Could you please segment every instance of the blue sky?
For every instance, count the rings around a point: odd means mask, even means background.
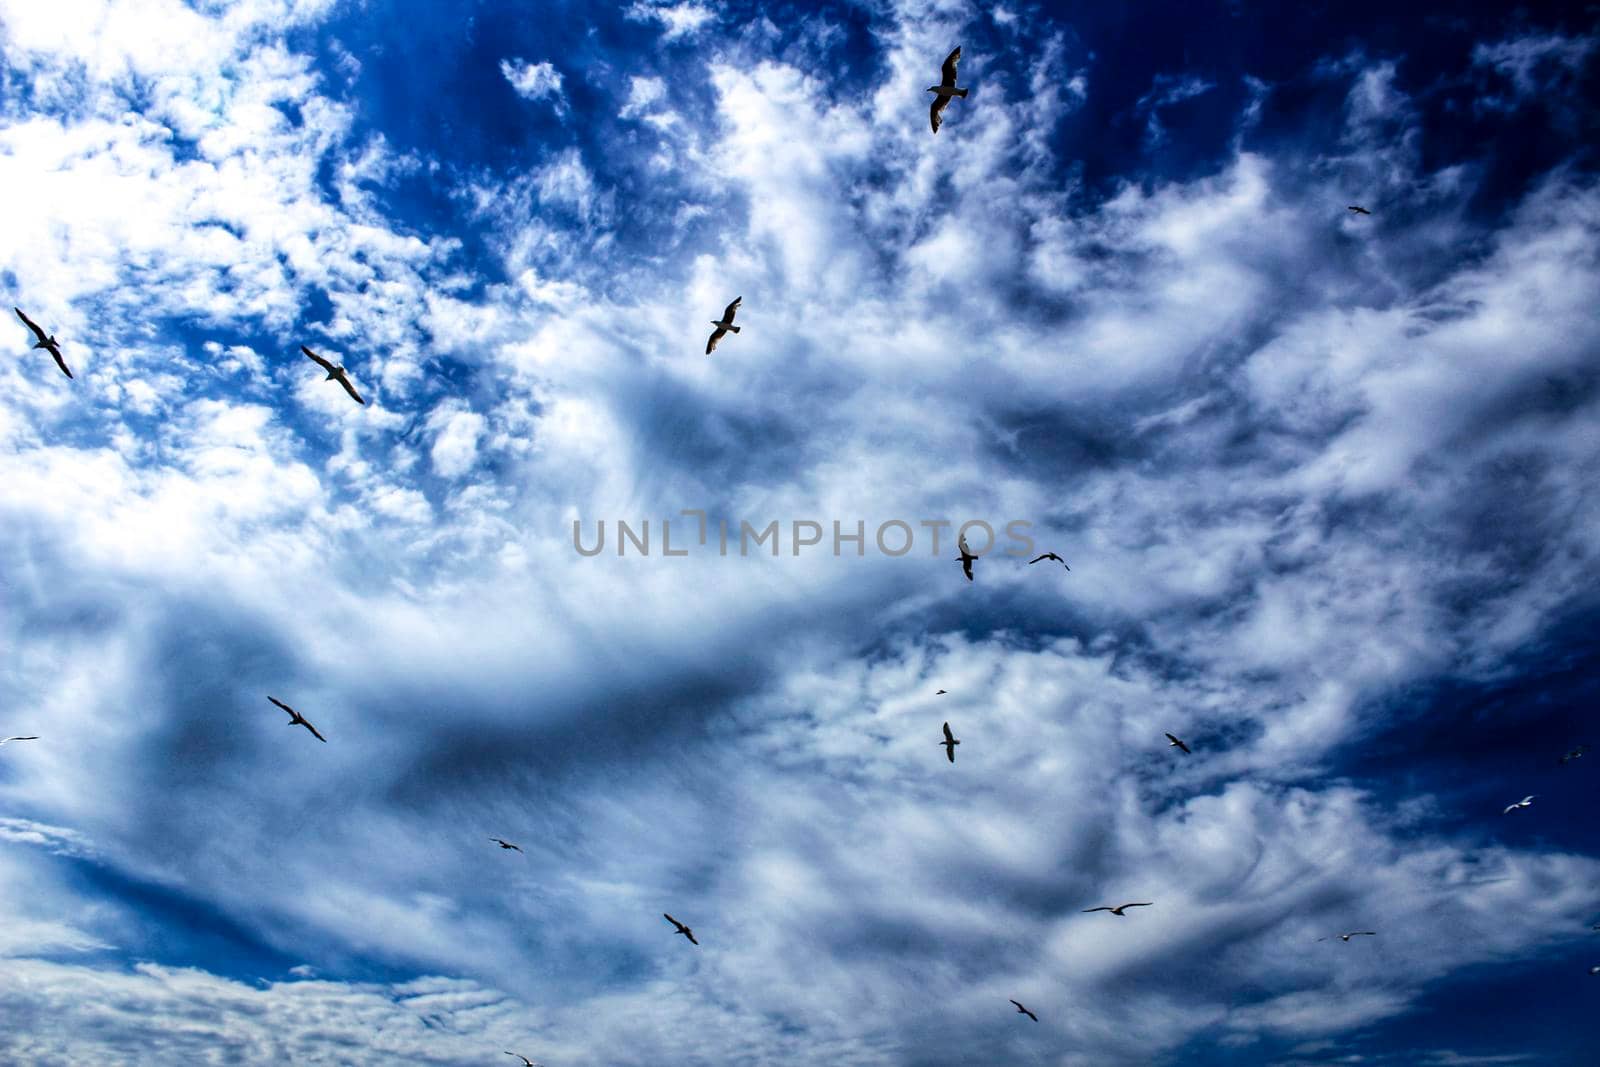
[[[1577,5],[1123,4],[360,3],[355,0],[0,0],[0,182],[9,203],[0,272],[9,300],[62,339],[69,383],[16,322],[0,395],[0,734],[41,734],[0,752],[0,1059],[21,1063],[495,1064],[512,1048],[550,1066],[653,1064],[1583,1064],[1600,960],[1599,756],[1556,762],[1597,735],[1600,520],[1600,37]],[[866,554],[579,556],[572,523],[691,523],[682,508],[731,523],[866,522]],[[869,546],[882,521],[1021,520],[1072,572],[988,554],[967,584],[945,546],[890,559]],[[930,134],[925,90],[956,43],[970,92]],[[370,404],[359,408],[297,353],[302,343],[343,361]],[[741,332],[704,355],[710,320],[739,295]],[[267,693],[299,707],[330,740],[287,729]],[[1157,902],[1122,919],[1081,910],[1128,899]],[[936,745],[946,719],[963,742],[953,767]],[[695,927],[699,950],[674,937],[663,911]]]

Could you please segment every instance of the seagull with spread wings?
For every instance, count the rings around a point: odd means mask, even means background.
[[[292,708],[286,704],[269,695],[269,701],[288,713],[291,718],[288,725],[302,725],[317,739],[326,743],[326,738],[321,735],[312,724]]]
[[[325,380],[337,380],[345,390],[358,404],[365,405],[365,401],[357,391],[351,382],[346,369],[342,364],[335,364],[302,345],[302,352],[311,360],[328,372]]]
[[[957,69],[961,55],[961,49],[958,45],[949,55],[942,66],[941,83],[926,90],[935,94],[936,98],[930,109],[930,120],[933,133],[937,134],[943,121],[942,114],[952,96],[967,97],[968,89],[956,87]]]
[[[1018,1001],[1011,999],[1010,1001],[1017,1009],[1018,1013],[1027,1015],[1031,1019],[1037,1023],[1039,1021],[1037,1016],[1031,1011],[1027,1009]]]
[[[971,553],[968,545],[963,534],[958,537],[958,546],[960,554],[957,559],[961,564],[964,573],[968,581],[973,581],[973,569],[972,565],[979,557]]]
[[[522,1061],[523,1067],[542,1067],[542,1065],[530,1060],[518,1053],[506,1051],[505,1054],[514,1056]]]
[[[1124,917],[1124,909],[1132,907],[1147,906],[1151,906],[1154,902],[1143,902],[1141,903],[1127,903],[1115,907],[1107,906],[1101,906],[1082,910],[1086,913],[1105,911],[1120,917]]]
[[[1537,795],[1529,795],[1520,801],[1512,803],[1504,809],[1502,814],[1508,814],[1517,809],[1530,807],[1533,801]]]
[[[1317,938],[1318,942],[1330,940],[1336,937],[1344,943],[1348,943],[1352,937],[1359,936],[1376,936],[1376,932],[1372,931],[1356,931],[1327,937]]]
[[[65,362],[59,344],[53,335],[49,335],[38,325],[18,308],[13,308],[17,315],[36,337],[36,342],[33,346],[34,349],[44,349],[50,352],[62,373],[70,379],[74,377]]]
[[[945,722],[943,725],[943,732],[945,740],[939,743],[947,749],[948,762],[955,763],[954,747],[962,743],[953,736],[949,723]]]
[[[692,929],[688,926],[680,922],[668,914],[663,913],[665,918],[676,927],[675,933],[683,935],[693,944],[698,947],[699,943],[694,936]]]
[[[39,739],[37,735],[29,735],[25,736],[13,736],[0,739],[0,746],[16,741],[22,741]]]
[[[1060,562],[1066,570],[1070,571],[1070,567],[1066,563],[1059,555],[1053,552],[1047,552],[1029,561],[1029,565],[1035,564],[1044,560],[1052,560],[1056,562]]]
[[[706,350],[707,355],[711,354],[723,337],[729,332],[737,333],[741,332],[741,327],[734,325],[734,319],[742,300],[742,296],[737,298],[728,305],[721,320],[710,320],[716,328],[710,336],[707,343]]]
[[[1561,757],[1559,762],[1562,766],[1574,760],[1581,758],[1589,749],[1588,744],[1581,744]]]
[[[524,851],[518,846],[496,837],[491,837],[490,840],[495,842],[504,850],[514,850],[520,853]]]
[[[1166,738],[1169,740],[1169,747],[1176,747],[1186,754],[1191,754],[1191,751],[1185,742],[1170,733],[1165,733]]]
[[[1357,205],[1349,205],[1348,210],[1353,213],[1357,214],[1370,216],[1372,213],[1364,207]]]

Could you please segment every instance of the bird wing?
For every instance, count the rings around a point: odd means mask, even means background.
[[[933,133],[937,133],[942,123],[942,113],[947,105],[950,98],[946,96],[937,96],[930,107],[930,122]]]
[[[1022,1005],[1018,1002],[1013,999],[1009,1001],[1011,1003],[1019,1009],[1019,1011],[1024,1010]]]
[[[973,580],[972,562],[975,557],[963,556],[961,559],[963,571],[966,577],[969,581]]]
[[[698,947],[699,943],[691,931],[686,927],[684,930],[685,935],[690,942]]]
[[[1030,566],[1031,565],[1049,558],[1051,558],[1049,553],[1041,555],[1034,559],[1029,561]]]
[[[961,56],[961,49],[958,45],[947,57],[942,67],[942,85],[952,87],[956,86],[958,64]]]
[[[1101,906],[1084,910],[1084,913],[1088,913],[1102,911],[1110,911],[1115,910],[1109,906]]]
[[[1516,809],[1521,805],[1516,804],[1512,804],[1503,809],[1502,814],[1507,814]]]
[[[1317,942],[1321,942],[1331,939],[1328,937],[1323,937],[1316,939]]]
[[[1027,1015],[1032,1021],[1038,1022],[1038,1017],[1031,1011],[1024,1008],[1023,1013]]]
[[[947,721],[943,725],[943,733],[947,741],[954,741],[952,731]]]
[[[50,345],[49,349],[55,361],[59,368],[69,379],[73,378],[72,373],[64,361],[57,345]]]
[[[723,321],[731,324],[742,301],[742,297],[738,297],[728,305],[724,312]]]
[[[309,358],[323,368],[331,373],[333,372],[334,366],[331,362],[315,353],[303,344],[301,347],[303,353]]]
[[[313,725],[302,717],[297,717],[299,724],[304,726],[310,733],[326,744],[326,738],[321,735]]]
[[[1154,902],[1141,902],[1137,903],[1130,903],[1122,905],[1120,906],[1124,909],[1129,907],[1146,906],[1151,906]]]
[[[728,331],[722,327],[718,327],[709,337],[705,351],[707,355],[711,354],[721,339],[725,336]]]
[[[47,334],[40,327],[16,307],[14,310],[21,320],[36,336],[37,340],[42,343],[48,340]]]
[[[663,912],[664,917],[676,927],[680,930],[686,929],[683,924],[668,914]]]
[[[267,699],[273,704],[284,710],[292,716],[296,716],[296,712],[288,705],[269,695]]]
[[[337,379],[350,396],[360,404],[364,405],[365,401],[356,390],[350,381],[347,374],[342,373],[337,375]]]
[[[26,736],[16,736],[0,739],[0,744],[3,744],[15,741],[38,739],[38,735],[30,735]]]
[[[1362,931],[1358,932],[1352,932],[1350,936],[1375,936],[1377,932],[1371,931]]]

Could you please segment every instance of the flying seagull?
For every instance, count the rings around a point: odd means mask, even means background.
[[[314,736],[326,744],[326,740],[316,729],[312,724],[292,708],[269,695],[269,701],[288,713],[292,717],[288,725],[302,725]]]
[[[1591,975],[1595,975],[1600,974],[1600,966],[1594,966],[1590,968],[1588,973]]]
[[[1191,751],[1185,743],[1170,733],[1164,733],[1169,741],[1169,747],[1177,747],[1186,754],[1191,754]]]
[[[1070,572],[1070,568],[1060,556],[1053,552],[1048,552],[1029,561],[1029,565],[1045,560],[1052,560],[1061,563]]]
[[[1367,209],[1358,205],[1349,205],[1348,210],[1353,213],[1363,215],[1371,215],[1372,213]]]
[[[1131,907],[1146,906],[1151,906],[1154,902],[1143,902],[1141,903],[1127,903],[1116,907],[1102,906],[1088,909],[1084,909],[1084,913],[1088,913],[1102,911],[1106,911],[1120,917],[1124,916],[1124,909]]]
[[[59,368],[70,379],[74,377],[64,361],[59,344],[53,335],[49,335],[18,308],[13,309],[23,323],[33,332],[37,339],[34,349],[45,349],[50,352]]]
[[[943,731],[945,739],[941,744],[946,748],[949,762],[955,763],[954,751],[954,747],[962,742],[954,738],[948,722],[944,722]]]
[[[1348,943],[1352,937],[1359,936],[1376,936],[1376,932],[1370,931],[1360,931],[1336,935],[1332,935],[1337,937],[1343,942]],[[1332,939],[1330,935],[1330,937],[1317,938],[1318,942],[1326,941]]]
[[[1571,761],[1582,757],[1589,749],[1588,744],[1583,744],[1571,751],[1561,757],[1559,763],[1564,765]]]
[[[979,558],[971,553],[963,534],[957,538],[960,554],[957,560],[962,564],[962,568],[967,580],[972,581],[973,577],[972,563]]]
[[[684,924],[675,919],[669,914],[663,913],[665,918],[676,927],[676,933],[684,936],[693,944],[698,947],[699,943],[695,938],[692,929]]]
[[[1019,1002],[1013,999],[1009,1001],[1016,1006],[1018,1013],[1024,1014],[1037,1023],[1039,1021],[1037,1017],[1034,1013],[1027,1009]]]
[[[968,97],[968,89],[956,87],[957,69],[962,51],[958,45],[943,63],[941,83],[926,90],[937,95],[930,109],[930,119],[933,133],[937,134],[943,120],[942,113],[952,96]]]
[[[1507,814],[1517,809],[1530,807],[1536,795],[1529,795],[1522,800],[1514,803],[1508,806],[1504,809],[1502,815]]]
[[[525,1067],[541,1067],[541,1065],[517,1053],[506,1051],[506,1055],[512,1055],[520,1059]]]
[[[945,695],[947,691],[943,689],[937,690],[935,695]]]
[[[315,353],[306,346],[301,345],[302,352],[309,358],[328,372],[325,380],[337,380],[354,400],[359,404],[365,405],[365,401],[359,394],[351,382],[345,367],[331,362]]]
[[[518,846],[496,837],[491,837],[490,840],[496,842],[504,850],[514,850],[520,853],[524,851]]]
[[[26,736],[14,736],[0,739],[0,746],[15,741],[21,741],[38,739],[38,735],[30,735]]]
[[[722,320],[711,320],[716,328],[707,341],[706,354],[709,355],[728,332],[740,333],[741,328],[733,324],[736,313],[742,301],[742,297],[738,297],[728,305],[724,312]]]

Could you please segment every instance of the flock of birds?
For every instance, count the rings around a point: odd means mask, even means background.
[[[958,45],[942,63],[940,82],[926,90],[934,95],[929,114],[932,131],[937,134],[943,122],[943,114],[953,98],[967,98],[969,89],[957,85],[957,72],[962,50]],[[354,385],[345,366],[326,359],[305,345],[300,345],[302,353],[326,372],[325,381],[337,381],[356,404],[367,404]],[[33,349],[48,351],[63,374],[70,379],[74,377],[64,358],[60,343],[18,308],[13,309],[36,338]],[[742,332],[734,320],[743,300],[740,296],[727,305],[720,319],[710,320],[714,327],[704,351],[708,356],[728,334]],[[321,742],[328,742],[315,726],[291,706],[269,695],[266,699],[290,716],[286,725],[302,727]],[[980,557],[971,551],[963,533],[958,539],[959,561],[967,581],[974,581],[974,565]],[[1117,917],[1126,917],[1126,909],[1153,906],[1154,902],[1145,901],[1085,908],[1082,913],[1106,912]],[[947,720],[943,725],[943,740],[939,742],[951,764],[955,764],[955,750],[960,744]],[[700,946],[692,928],[665,912],[663,916],[692,946]],[[1377,931],[1363,930],[1318,937],[1318,942],[1336,939],[1348,944],[1354,937],[1377,936]],[[1068,572],[1072,568],[1052,550],[1029,561],[1029,566],[1046,560],[1060,563]],[[1537,797],[1535,793],[1505,807],[1503,814],[1530,807]],[[1589,749],[1584,744],[1562,756],[1558,762],[1563,765],[1582,757]],[[1165,735],[1170,745],[1191,756],[1190,745],[1169,732]],[[1017,1000],[1009,1000],[1018,1013],[1038,1023],[1039,1017]],[[38,734],[0,738],[0,747],[14,742],[38,740]],[[502,849],[523,852],[518,845],[497,837],[488,838]],[[542,1067],[521,1054],[507,1050],[505,1054],[519,1059],[525,1067]],[[1362,205],[1349,205],[1347,211],[1367,217],[1373,213]],[[1589,968],[1589,975],[1600,975],[1600,965]],[[947,691],[939,688],[935,695],[945,695]]]

